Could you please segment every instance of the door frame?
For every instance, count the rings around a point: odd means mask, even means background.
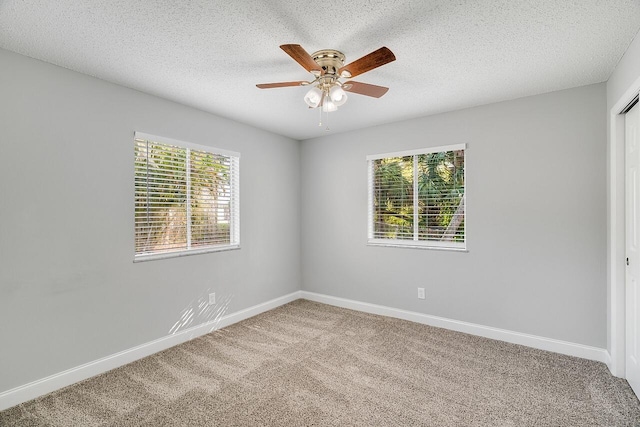
[[[621,113],[640,92],[640,76],[634,82],[615,103],[608,113],[608,120],[607,179],[607,267],[608,339],[607,346],[610,358],[607,364],[612,374],[618,377],[625,378],[625,329],[626,315],[625,310],[626,274],[624,261],[626,256],[625,234],[625,136],[624,117]]]

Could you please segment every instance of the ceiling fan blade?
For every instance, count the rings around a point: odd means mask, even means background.
[[[354,77],[391,62],[396,59],[394,54],[386,47],[383,47],[375,51],[340,68],[338,72],[342,77],[347,78]]]
[[[363,95],[372,97],[379,98],[385,94],[390,88],[370,84],[353,81],[349,81],[343,85],[343,89],[346,91]]]
[[[305,81],[293,81],[291,82],[270,83],[264,84],[257,84],[256,86],[261,89],[276,88],[284,87],[301,86],[309,83]]]
[[[321,66],[316,63],[306,50],[297,44],[286,44],[279,47],[283,50],[304,68],[308,71],[313,73],[319,75],[323,73]]]

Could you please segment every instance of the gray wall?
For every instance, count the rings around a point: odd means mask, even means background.
[[[0,392],[164,336],[209,293],[215,290],[219,303],[215,310],[193,317],[182,329],[298,290],[300,286],[299,142],[3,50],[0,50],[0,319]],[[241,152],[241,250],[133,264],[133,132],[138,131]]]
[[[299,142],[38,61],[0,49],[0,344],[0,392],[167,335],[212,291],[220,302],[215,310],[196,315],[179,328],[183,329],[300,289],[327,294],[600,347],[606,346],[605,229],[605,84],[600,84]],[[133,134],[135,130],[241,152],[242,250],[133,264]],[[467,142],[468,216],[468,253],[366,246],[366,154]],[[427,301],[416,299],[417,286],[427,288]]]
[[[606,344],[606,230],[605,157],[606,151],[605,84],[588,86],[304,141],[301,150],[302,186],[302,237],[303,289],[310,291],[603,348]],[[467,142],[467,253],[367,246],[367,174],[365,156],[371,154]],[[427,300],[417,300],[417,287],[426,287]]]

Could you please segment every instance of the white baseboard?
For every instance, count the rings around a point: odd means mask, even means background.
[[[558,353],[601,362],[609,365],[611,361],[608,351],[604,349],[548,338],[496,328],[419,313],[373,304],[305,291],[301,291],[301,298],[344,308],[406,320],[428,325],[484,337]]]
[[[185,330],[135,347],[79,366],[24,385],[0,393],[0,411],[59,389],[127,364],[182,343],[262,313],[300,298],[300,290],[292,293],[248,308],[222,317],[214,321],[208,322]]]
[[[609,370],[612,375],[617,376],[614,372],[613,366],[612,363],[613,358],[612,360],[611,354],[607,349],[603,349],[604,353],[604,359],[603,364],[604,362],[607,366]]]
[[[0,393],[0,411],[116,368],[190,340],[249,318],[301,298],[340,307],[406,320],[526,346],[597,361],[610,365],[611,358],[608,352],[604,349],[496,328],[373,304],[305,291],[297,291],[289,294],[222,317],[215,321],[205,323],[185,330],[85,364]]]

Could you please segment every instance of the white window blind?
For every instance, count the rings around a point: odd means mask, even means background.
[[[369,219],[369,243],[382,245],[456,249],[466,249],[465,220],[465,145],[455,145],[444,147],[368,156],[369,176]]]
[[[153,136],[136,132],[134,141],[135,159],[135,260],[151,259],[234,248],[239,247],[239,154],[213,148]]]

